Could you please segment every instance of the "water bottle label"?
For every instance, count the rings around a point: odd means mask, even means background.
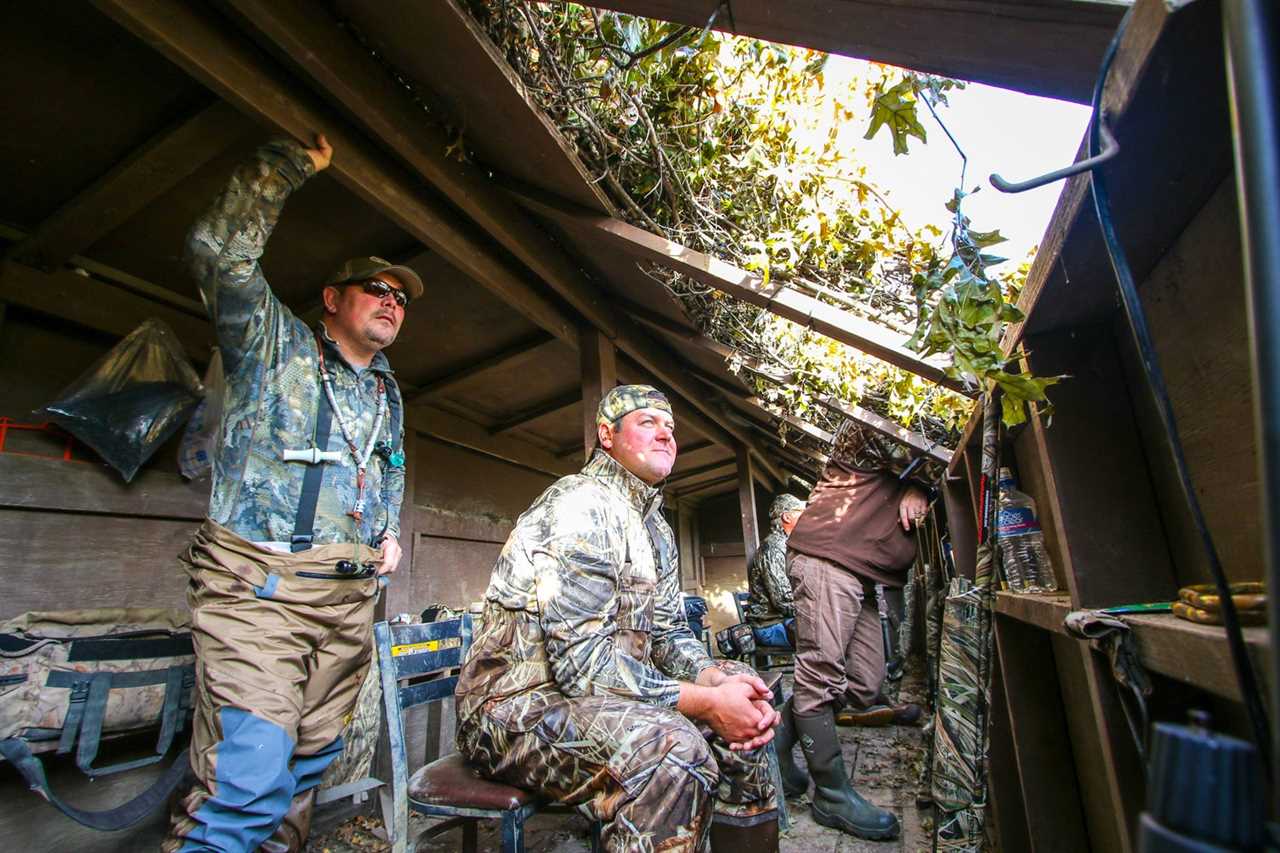
[[[999,510],[997,516],[997,526],[998,536],[1020,535],[1040,531],[1040,527],[1033,511],[1028,507],[1006,507]]]

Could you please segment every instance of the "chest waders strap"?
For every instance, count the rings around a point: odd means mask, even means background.
[[[295,553],[309,549],[312,545],[315,516],[325,468],[325,462],[316,461],[308,466],[304,476],[293,533],[290,542],[290,551]],[[313,446],[322,450],[327,450],[333,415],[330,404],[322,393],[318,406]]]

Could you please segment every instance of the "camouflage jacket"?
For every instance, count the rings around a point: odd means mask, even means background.
[[[277,140],[264,146],[234,172],[226,188],[193,226],[187,239],[187,259],[212,320],[223,359],[226,388],[223,417],[215,447],[209,516],[251,542],[290,542],[307,464],[282,461],[283,449],[309,449],[313,444],[318,408],[327,404],[319,377],[316,335],[272,293],[258,262],[289,195],[315,172],[311,159],[297,143]],[[371,544],[386,522],[387,534],[397,536],[405,470],[374,454],[366,472],[366,507],[360,527],[348,513],[356,502],[356,462],[347,449],[335,415],[326,449],[343,452],[342,463],[326,463],[313,529],[315,544],[358,541]],[[376,416],[378,375],[384,377],[389,398],[395,382],[383,353],[377,353],[368,369],[353,369],[321,327],[335,398],[353,428],[353,437],[363,450]],[[389,412],[383,417],[380,439],[401,448],[404,435],[391,435],[393,418]]]
[[[794,603],[791,585],[786,568],[787,535],[777,520],[753,557],[748,570],[749,599],[743,611],[750,622],[763,623],[794,616]]]
[[[661,495],[598,449],[583,469],[554,483],[520,516],[497,561],[485,597],[485,609],[457,686],[458,718],[464,724],[482,710],[508,724],[536,713],[554,692],[572,698],[595,695],[617,696],[674,708],[679,696],[679,681],[691,681],[714,663],[687,626],[681,601],[676,547],[673,534],[660,512]]]

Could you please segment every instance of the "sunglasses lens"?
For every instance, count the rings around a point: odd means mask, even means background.
[[[363,288],[366,293],[380,300],[385,299],[389,292],[392,294],[395,301],[402,308],[407,307],[408,301],[408,295],[402,291],[391,286],[379,280],[374,279],[364,282]]]

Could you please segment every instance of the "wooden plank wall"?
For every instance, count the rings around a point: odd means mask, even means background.
[[[1188,465],[1226,573],[1232,581],[1259,580],[1263,574],[1258,507],[1260,501],[1246,309],[1234,178],[1227,178],[1165,254],[1140,289],[1177,418]],[[1210,582],[1208,566],[1176,480],[1163,432],[1150,400],[1128,329],[1118,322],[1121,360],[1131,395],[1179,585]]]

